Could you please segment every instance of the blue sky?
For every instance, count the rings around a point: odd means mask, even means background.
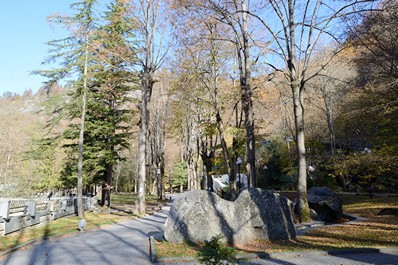
[[[0,18],[0,97],[6,91],[10,91],[14,93],[22,93],[27,89],[31,89],[35,92],[39,89],[44,79],[39,76],[34,76],[29,73],[34,69],[46,68],[40,64],[46,58],[48,49],[45,43],[51,40],[61,38],[66,36],[66,32],[58,28],[51,28],[47,22],[46,17],[52,14],[58,13],[63,14],[69,13],[69,6],[72,1],[66,0],[6,0],[1,3],[0,9],[1,13]]]

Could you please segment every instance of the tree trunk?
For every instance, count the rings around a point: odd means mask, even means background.
[[[110,200],[111,196],[110,195],[112,187],[112,179],[113,167],[112,165],[108,165],[104,175],[102,190],[101,202],[103,206],[111,207],[110,206],[111,202]]]
[[[247,164],[246,166],[248,178],[248,187],[257,187],[256,179],[255,172],[256,174],[255,163],[255,141],[254,128],[253,109],[251,97],[251,89],[245,89],[245,94],[247,98],[242,101],[244,107],[245,119],[246,138],[247,158]]]
[[[88,64],[88,49],[87,45],[88,41],[88,36],[86,36],[85,57],[84,67],[83,74],[83,85],[82,104],[81,123],[79,135],[78,159],[78,164],[77,195],[77,200],[78,216],[81,220],[85,217],[84,213],[83,204],[83,165],[83,150],[84,140],[85,118],[86,112],[87,90],[87,86]]]
[[[204,190],[209,190],[208,187],[207,171],[206,167],[203,161],[203,166],[202,181],[201,189]]]
[[[138,185],[138,194],[136,204],[137,212],[141,214],[145,213],[145,193],[146,171],[147,143],[147,134],[149,122],[149,113],[150,103],[154,82],[154,75],[157,68],[161,62],[160,61],[156,62],[156,56],[160,54],[155,54],[155,38],[157,27],[157,14],[160,3],[153,0],[140,0],[142,15],[143,15],[142,19],[143,23],[141,26],[145,43],[145,47],[143,56],[141,76],[141,96],[142,96],[140,108],[140,115],[139,146],[139,162]]]
[[[325,99],[326,113],[326,115],[329,133],[330,146],[331,152],[331,154],[334,158],[335,154],[335,150],[336,146],[335,141],[334,127],[333,116],[333,110],[331,104],[327,103]]]
[[[158,194],[159,188],[159,184],[158,180],[159,180],[157,172],[155,173],[155,177],[153,177],[152,186],[150,190],[150,194],[156,196],[160,195]]]
[[[81,125],[79,137],[79,141],[78,162],[78,174],[77,193],[77,197],[78,217],[81,219],[85,218],[84,217],[82,193],[83,189],[83,155],[84,133],[85,117],[86,107],[86,90],[84,90],[83,95],[82,113],[81,118]]]
[[[234,175],[231,159],[226,142],[224,136],[224,130],[220,114],[221,113],[217,112],[216,117],[217,124],[217,128],[219,133],[220,141],[223,152],[225,164],[227,168],[227,173],[229,177],[231,200],[233,201],[235,200],[237,195],[236,192],[236,174]]]
[[[296,211],[300,222],[305,222],[310,221],[310,211],[307,196],[307,183],[305,137],[304,128],[304,97],[303,93],[304,89],[304,72],[300,72],[300,77],[298,79],[296,53],[296,40],[295,33],[296,25],[294,19],[294,13],[295,9],[293,0],[288,0],[288,28],[287,30],[289,37],[286,44],[288,48],[287,64],[289,69],[290,83],[292,91],[294,116],[296,135],[297,145],[298,165],[297,198]]]
[[[300,222],[305,222],[310,221],[310,211],[308,203],[307,194],[307,173],[305,141],[304,126],[304,114],[303,95],[301,89],[300,84],[298,80],[294,80],[292,83],[292,88],[294,108],[295,122],[297,144],[298,164],[299,164],[298,168],[297,195],[298,195],[296,207],[296,211]]]
[[[159,166],[160,171],[158,183],[159,183],[158,194],[160,200],[162,200],[164,199],[165,191],[164,178],[165,168],[164,155],[162,155],[162,158],[160,164],[160,168]]]
[[[246,140],[247,152],[247,166],[248,181],[250,180],[248,187],[257,187],[256,179],[255,160],[255,146],[254,123],[254,118],[252,98],[252,89],[250,84],[251,78],[251,65],[249,53],[249,38],[247,28],[247,13],[244,11],[247,11],[246,0],[241,0],[242,8],[242,20],[241,31],[242,33],[243,47],[238,48],[242,50],[243,56],[243,60],[243,64],[241,72],[240,82],[242,93],[242,106],[244,111],[245,117]]]
[[[153,84],[152,83],[147,69],[145,69],[142,79],[141,97],[140,114],[140,119],[139,142],[139,161],[138,184],[138,192],[136,206],[138,214],[144,214],[146,210],[145,195],[146,169],[147,142],[147,134],[149,118],[148,116],[149,112],[150,90]]]
[[[202,150],[202,158],[204,166],[204,189],[210,191],[214,192],[213,185],[212,177],[210,173],[211,173],[213,165],[212,160],[212,154],[209,155],[204,153],[207,152],[207,150]]]

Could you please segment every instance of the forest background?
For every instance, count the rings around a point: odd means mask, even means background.
[[[291,15],[287,10],[292,1],[251,1],[247,6],[245,1],[131,1],[115,0],[108,7],[96,8],[96,1],[84,1],[73,4],[74,16],[50,16],[49,21],[68,30],[70,34],[66,39],[49,40],[49,58],[45,61],[50,70],[34,71],[49,78],[36,93],[28,90],[21,94],[5,92],[0,99],[0,191],[3,196],[28,196],[40,192],[72,190],[76,188],[78,176],[79,137],[85,92],[86,109],[82,164],[83,183],[87,190],[94,185],[108,185],[118,192],[138,192],[140,169],[146,171],[145,192],[161,196],[173,188],[190,190],[208,187],[209,175],[247,173],[252,185],[269,189],[295,190],[300,173],[296,105],[302,105],[303,126],[305,121],[305,149],[300,151],[306,160],[304,167],[308,185],[327,186],[345,191],[398,192],[398,43],[398,5],[396,1],[307,1],[300,1],[295,8],[297,17],[293,30],[300,41],[290,46],[292,36],[282,35],[288,28],[273,21]],[[300,89],[300,101],[295,102],[293,85],[297,81],[306,83]],[[355,6],[339,17],[333,16],[340,7]],[[304,39],[312,31],[320,39]],[[294,75],[301,68],[306,70],[306,76]],[[225,192],[236,193],[236,183]],[[242,166],[235,164],[238,158],[244,160]],[[296,59],[296,67],[292,67],[292,58]]]

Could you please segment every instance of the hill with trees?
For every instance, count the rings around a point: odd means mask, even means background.
[[[398,174],[397,105],[398,51],[396,42],[397,6],[396,1],[342,1],[331,6],[322,1],[281,1],[249,1],[240,0],[172,1],[168,3],[152,0],[130,1],[116,0],[103,10],[94,8],[97,2],[86,0],[72,5],[76,13],[70,17],[52,16],[53,22],[68,28],[71,34],[65,39],[50,41],[50,62],[58,61],[58,69],[36,72],[49,78],[37,94],[27,90],[22,96],[7,92],[1,99],[0,146],[0,188],[9,195],[19,196],[41,192],[74,190],[79,179],[87,192],[100,185],[103,190],[102,202],[109,200],[108,191],[151,193],[163,198],[165,192],[182,187],[189,190],[211,188],[211,175],[227,173],[230,177],[229,195],[233,201],[238,195],[237,173],[247,174],[250,187],[297,190],[299,194],[298,212],[303,220],[307,219],[306,190],[311,185],[323,185],[346,191],[398,192]],[[142,196],[138,196],[140,213],[145,209]],[[239,157],[244,162],[239,169],[236,162]]]

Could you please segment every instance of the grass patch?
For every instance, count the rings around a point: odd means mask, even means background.
[[[65,235],[74,232],[78,232],[77,226],[79,218],[76,216],[71,216],[69,217],[60,218],[51,222],[31,227],[24,230],[3,236],[0,237],[0,252],[8,250],[33,240],[44,239],[54,236],[59,235]],[[103,225],[113,224],[125,219],[131,218],[131,215],[126,214],[122,213],[113,214],[103,213],[86,213],[87,226],[85,230],[93,230],[98,228]]]
[[[112,194],[111,201],[111,203],[117,204],[121,204],[135,206],[135,202],[137,197],[137,194],[133,193],[118,193],[116,194]],[[164,201],[159,200],[157,196],[150,195],[146,195],[145,198],[146,204],[152,206],[156,206],[160,203],[164,203],[166,201],[162,200]]]
[[[162,242],[155,241],[155,253],[160,257],[177,257],[192,256],[196,256],[197,252],[202,246],[203,245],[198,245],[187,242],[183,244],[172,243],[164,241]]]
[[[128,205],[135,206],[135,201],[137,198],[137,194],[135,193],[114,193],[116,194],[112,194],[111,203]],[[161,201],[157,196],[150,195],[146,195],[145,198],[145,203],[150,206],[156,206],[160,203],[164,203],[166,202],[165,200]]]
[[[274,242],[260,240],[244,245],[235,245],[236,249],[245,252],[273,253],[278,252],[301,251],[313,251],[352,248],[377,247],[398,247],[398,217],[390,216],[378,216],[377,214],[381,209],[391,207],[398,208],[398,197],[375,197],[370,200],[368,196],[362,195],[340,195],[344,202],[344,212],[350,213],[367,218],[366,221],[338,226],[333,226],[316,229],[309,232],[304,236],[298,236],[295,240]],[[156,250],[159,257],[182,256],[197,256],[197,253],[201,246],[189,244],[173,244],[166,242],[156,242]]]
[[[378,212],[384,208],[393,207],[398,208],[398,196],[391,196],[375,197],[372,199],[369,198],[369,196],[361,195],[340,195],[344,203],[343,208],[344,212],[351,213],[364,217],[372,217],[376,216]]]
[[[113,209],[127,213],[132,214],[136,213],[135,200],[136,202],[137,194],[133,193],[119,193],[117,194],[112,194],[111,200],[111,204],[110,208]],[[147,194],[145,198],[146,208],[146,213],[150,214],[158,210],[159,208],[159,204],[163,204],[166,203],[166,200],[159,200],[157,196],[148,195]],[[106,210],[106,207],[104,207],[104,210]]]

